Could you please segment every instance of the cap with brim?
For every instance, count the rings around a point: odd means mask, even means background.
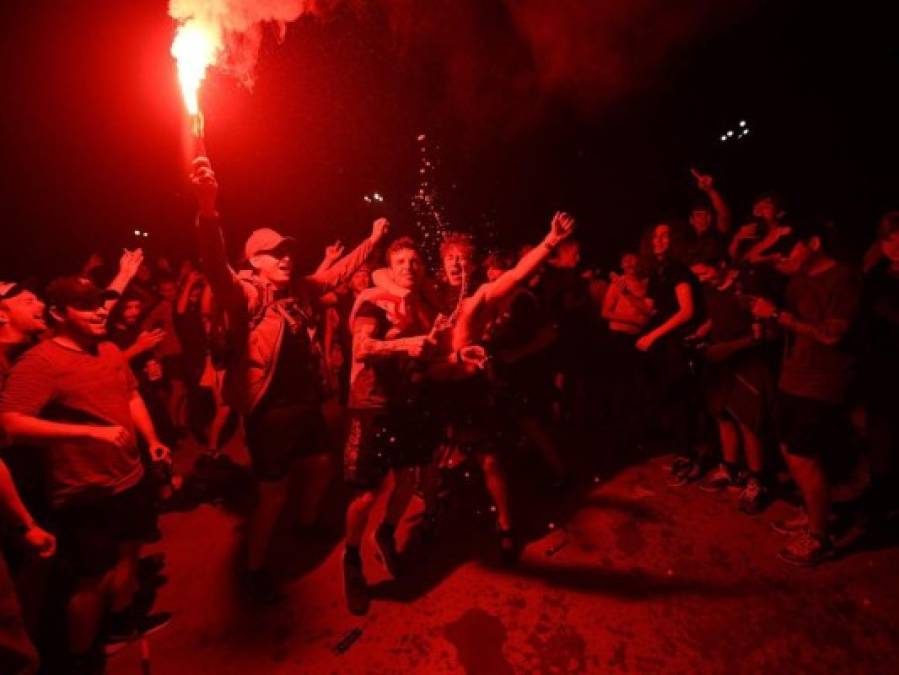
[[[245,245],[245,259],[249,260],[252,257],[264,252],[273,250],[285,243],[291,243],[296,242],[294,238],[285,236],[270,228],[260,228],[252,232],[248,238]]]
[[[24,290],[21,285],[15,282],[0,282],[0,300],[12,297]]]
[[[0,281],[0,300],[4,299],[11,298],[25,291],[35,292],[37,285],[34,279],[28,279],[23,282],[14,282]]]
[[[118,298],[120,294],[115,290],[98,288],[92,281],[86,278],[77,276],[59,277],[51,282],[46,291],[47,299],[50,306],[60,309],[67,307],[87,310],[96,308],[108,300]]]

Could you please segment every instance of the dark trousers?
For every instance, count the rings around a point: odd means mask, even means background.
[[[697,429],[700,424],[698,413],[702,406],[699,401],[698,372],[701,366],[697,355],[692,355],[677,338],[668,338],[656,343],[644,356],[643,362],[647,402],[644,410],[646,422],[662,419],[667,421],[665,436],[671,451],[679,455],[695,457]]]

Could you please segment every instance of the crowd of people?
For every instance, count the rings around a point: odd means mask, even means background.
[[[648,444],[672,456],[667,482],[717,492],[733,488],[740,511],[756,516],[778,497],[795,500],[797,517],[771,523],[786,539],[779,558],[794,565],[811,566],[834,557],[844,512],[869,530],[895,516],[899,310],[899,211],[883,215],[865,259],[857,264],[838,255],[831,224],[793,218],[775,193],[760,195],[740,228],[711,176],[694,171],[699,200],[685,219],[655,223],[609,275],[583,270],[573,217],[556,212],[543,239],[516,252],[479,252],[474,237],[449,233],[440,245],[440,269],[428,270],[419,242],[405,235],[391,240],[386,219],[375,220],[369,237],[349,252],[336,242],[310,275],[294,269],[300,242],[268,228],[253,231],[237,264],[229,262],[217,208],[218,184],[208,159],[196,159],[191,178],[197,201],[196,262],[147,261],[140,250],[123,252],[116,277],[104,284],[97,277],[103,260],[94,255],[77,275],[56,278],[42,291],[27,283],[0,282],[0,499],[5,559],[0,557],[0,671],[37,671],[39,646],[47,672],[100,672],[104,655],[167,624],[172,617],[151,607],[165,558],[141,555],[141,545],[159,540],[158,514],[184,498],[185,482],[173,469],[172,454],[191,442],[204,449],[193,471],[231,460],[222,452],[237,427],[247,450],[257,494],[247,527],[245,581],[248,594],[265,603],[279,600],[278,580],[270,574],[269,545],[292,488],[298,491],[297,527],[314,528],[341,457],[346,494],[343,569],[347,608],[365,615],[371,602],[360,550],[366,540],[394,578],[406,573],[395,533],[416,492],[424,503],[420,527],[425,534],[437,527],[446,502],[447,476],[461,467],[475,467],[492,504],[499,561],[514,566],[524,544],[510,499],[507,469],[521,447],[531,447],[552,491],[577,489],[572,428],[618,456]],[[374,504],[387,489],[384,517],[365,540]],[[47,571],[36,584],[29,570],[42,558]]]

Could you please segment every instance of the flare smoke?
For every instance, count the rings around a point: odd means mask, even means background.
[[[309,0],[169,0],[169,15],[179,24],[179,34],[202,34],[208,42],[209,59],[203,68],[214,65],[222,68],[249,87],[253,85],[255,66],[266,25],[274,26],[279,39],[283,39],[287,24],[312,9],[313,2]]]

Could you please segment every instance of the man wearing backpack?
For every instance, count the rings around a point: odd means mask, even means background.
[[[374,221],[371,237],[328,269],[298,278],[294,273],[294,240],[268,228],[255,230],[245,243],[245,258],[253,271],[236,274],[228,264],[216,206],[218,184],[207,157],[196,158],[191,178],[198,203],[197,233],[205,271],[217,302],[224,310],[228,319],[230,352],[224,384],[224,399],[244,416],[247,444],[255,477],[259,482],[259,501],[248,525],[248,579],[252,593],[260,600],[271,602],[277,598],[277,591],[265,567],[267,549],[276,523],[286,501],[289,474],[295,470],[307,480],[304,499],[314,504],[323,496],[330,474],[330,458],[327,453],[327,430],[322,414],[322,364],[310,311],[312,301],[349,278],[362,265],[389,226],[384,218]]]

